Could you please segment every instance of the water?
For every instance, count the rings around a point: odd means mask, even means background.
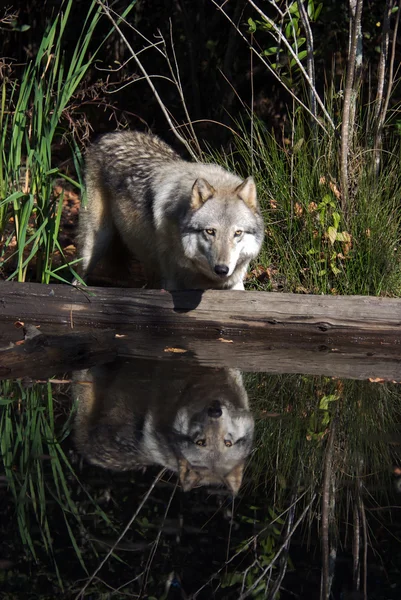
[[[1,382],[1,536],[0,575],[5,597],[208,599],[274,598],[318,598],[330,589],[332,598],[363,598],[364,587],[369,598],[400,598],[401,532],[399,478],[401,474],[401,389],[398,383],[317,375],[246,373],[224,367],[207,368],[182,357],[178,360],[120,360],[37,382],[36,377]]]

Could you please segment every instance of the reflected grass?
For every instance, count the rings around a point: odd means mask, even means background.
[[[73,552],[84,572],[88,573],[80,539],[86,530],[79,505],[73,497],[72,487],[78,486],[81,492],[92,507],[93,514],[107,525],[112,526],[110,519],[82,485],[63,447],[65,441],[70,434],[74,410],[69,410],[58,402],[58,412],[63,412],[63,423],[59,425],[60,413],[56,425],[54,392],[50,381],[46,384],[33,384],[26,388],[21,382],[0,382],[0,404],[1,408],[0,427],[1,469],[5,475],[9,491],[15,504],[15,518],[22,545],[37,563],[46,555],[51,561],[59,586],[63,589],[63,583],[58,564],[63,558],[61,549],[55,540],[60,534],[60,523],[64,523],[64,540],[68,540]],[[89,542],[92,551],[96,553],[95,547]],[[58,524],[56,533],[54,525],[55,520]]]
[[[167,598],[168,583],[176,569],[185,593],[195,593],[194,598],[265,598],[277,593],[281,585],[296,590],[298,578],[306,577],[308,560],[319,575],[325,527],[324,520],[325,489],[329,491],[328,533],[330,546],[340,554],[352,553],[355,508],[360,516],[359,546],[361,554],[365,544],[362,525],[365,520],[371,547],[379,549],[374,538],[379,527],[388,527],[392,513],[386,508],[394,499],[391,489],[391,466],[401,459],[398,444],[401,406],[399,385],[294,375],[245,374],[245,381],[256,420],[255,448],[248,467],[244,486],[235,502],[225,495],[212,495],[204,490],[195,490],[189,494],[177,493],[172,503],[175,479],[164,478],[143,505],[141,514],[103,566],[99,578],[89,579],[110,551],[149,489],[149,474],[113,475],[89,465],[82,471],[69,445],[74,408],[64,389],[51,383],[2,382],[0,389],[1,416],[0,421],[2,472],[7,478],[9,497],[15,507],[15,520],[23,549],[40,571],[50,574],[58,588],[66,590],[67,597],[73,597],[88,584],[83,597],[110,593],[117,598],[145,593],[156,598]],[[332,459],[329,468],[329,487],[326,482],[329,440],[334,431]],[[197,557],[195,575],[192,561],[187,558],[195,553]],[[102,499],[109,497],[106,510]]]
[[[381,489],[388,486],[391,476],[391,466],[401,458],[397,445],[392,442],[399,437],[399,424],[401,420],[401,385],[391,383],[371,383],[367,381],[344,380],[328,377],[289,375],[248,374],[246,381],[253,407],[257,414],[257,445],[251,465],[252,476],[265,490],[273,487],[276,493],[288,491],[297,476],[304,485],[321,483],[327,441],[331,425],[334,420],[338,421],[335,446],[336,454],[336,472],[340,485],[349,485],[355,476],[364,478],[366,486]]]

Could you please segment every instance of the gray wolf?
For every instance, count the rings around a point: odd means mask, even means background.
[[[86,160],[87,208],[82,209],[80,217],[80,243],[83,260],[83,276],[88,279],[99,261],[107,255],[113,264],[111,249],[116,238],[120,238],[125,248],[142,263],[149,280],[169,290],[184,289],[244,289],[243,280],[250,261],[259,254],[264,235],[264,227],[257,198],[255,183],[251,177],[244,180],[215,164],[192,163],[184,160],[159,138],[153,135],[130,131],[122,131],[104,135],[88,149]],[[114,262],[117,269],[119,258]]]
[[[78,450],[91,464],[118,471],[137,469],[152,465],[161,465],[178,474],[184,492],[203,485],[223,485],[233,494],[237,493],[241,485],[246,459],[252,450],[254,421],[248,406],[248,398],[240,372],[232,369],[211,369],[171,363],[138,360],[95,367],[75,374],[74,395],[78,402],[75,424],[75,442]]]

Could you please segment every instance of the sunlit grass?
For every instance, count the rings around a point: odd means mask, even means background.
[[[100,47],[108,39],[107,34],[99,47],[88,51],[94,31],[101,17],[102,9],[95,0],[90,3],[82,21],[82,30],[76,45],[67,62],[63,50],[73,0],[65,0],[45,32],[34,59],[28,63],[20,80],[13,78],[13,72],[3,79],[1,86],[0,125],[0,238],[2,245],[0,256],[16,263],[16,267],[8,276],[9,280],[25,281],[28,277],[42,283],[49,283],[50,279],[67,282],[75,275],[73,268],[77,260],[69,264],[64,255],[59,240],[63,195],[54,195],[54,181],[61,178],[76,190],[78,194],[82,194],[82,158],[80,149],[68,129],[69,104],[93,61]],[[63,135],[69,140],[76,175],[75,179],[63,173],[55,162],[53,154],[55,142],[60,140]],[[63,265],[53,269],[53,256],[57,250],[65,260]],[[125,17],[135,4],[134,0],[121,15]],[[15,250],[10,255],[10,243]],[[34,264],[34,273],[30,272]]]
[[[339,142],[335,136],[320,132],[317,139],[309,140],[301,115],[297,114],[293,122],[293,138],[277,141],[259,121],[254,123],[251,136],[249,124],[238,124],[239,135],[234,137],[230,153],[212,153],[213,159],[244,176],[252,174],[256,180],[265,226],[266,239],[261,254],[255,262],[247,286],[263,290],[318,294],[375,295],[399,295],[401,291],[400,250],[400,210],[401,182],[398,176],[400,156],[399,144],[395,141],[392,150],[384,154],[381,172],[376,176],[373,166],[373,152],[366,148],[365,140],[359,139],[352,172],[354,188],[349,205],[344,213],[338,174],[338,156]]]

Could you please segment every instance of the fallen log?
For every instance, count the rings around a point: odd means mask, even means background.
[[[157,358],[192,361],[207,366],[223,366],[240,368],[245,371],[255,371],[320,374],[363,379],[373,377],[401,381],[401,299],[349,296],[320,296],[238,291],[172,292],[157,290],[98,288],[80,288],[58,285],[3,283],[0,290],[0,347],[21,337],[13,324],[18,321],[40,327],[44,333],[54,335],[76,332],[83,334],[100,334],[100,330],[112,329],[118,355],[125,357]]]
[[[95,365],[113,361],[117,356],[117,352],[114,333],[110,331],[106,332],[101,332],[97,335],[90,333],[78,333],[55,335],[47,335],[41,332],[32,325],[27,325],[24,329],[24,339],[10,344],[5,348],[0,348],[0,379],[21,378],[25,377],[38,379],[49,378],[66,370],[70,371],[83,368],[88,368]]]

